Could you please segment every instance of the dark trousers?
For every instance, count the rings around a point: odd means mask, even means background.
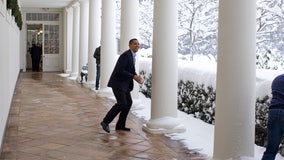
[[[97,64],[96,67],[96,79],[95,86],[97,90],[99,88],[100,74],[100,64]]]
[[[35,71],[40,71],[39,64],[40,66],[40,57],[36,56],[34,57],[32,57],[32,70]]]
[[[130,92],[131,91],[125,92],[118,89],[113,88],[112,90],[117,101],[117,102],[109,111],[106,115],[102,122],[104,122],[108,124],[112,122],[115,117],[120,113],[119,118],[116,124],[116,128],[124,128],[125,126],[127,117],[129,112],[132,105],[132,100]]]

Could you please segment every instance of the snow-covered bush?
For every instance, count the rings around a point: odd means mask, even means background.
[[[211,87],[209,86],[205,88],[204,84],[198,84],[191,81],[186,81],[180,80],[178,84],[178,109],[186,113],[191,114],[195,117],[204,121],[210,124],[214,124],[215,118],[215,101],[216,95],[215,90]],[[151,98],[151,82],[152,74],[141,71],[140,74],[143,77],[144,81],[143,85],[140,86],[140,92],[144,94],[147,98]]]
[[[268,110],[270,100],[269,96],[266,96],[261,99],[259,98],[256,99],[255,116],[255,143],[260,146],[264,146],[266,145],[267,129]]]
[[[262,99],[258,98],[256,100],[255,122],[255,144],[259,145],[260,146],[266,146],[267,144],[267,126],[268,114],[268,110],[270,103],[270,99],[272,98],[268,96],[264,96]],[[284,156],[284,136],[280,145],[279,151],[282,156]]]
[[[193,114],[196,118],[200,119],[210,124],[214,124],[215,118],[215,92],[213,89],[213,87],[209,87],[208,85],[207,89],[203,84],[198,84],[191,81],[187,81],[185,82],[181,80],[178,84],[178,109],[184,112],[189,114]]]
[[[215,107],[216,93],[215,89],[211,86],[206,86],[203,84],[198,84],[197,82],[180,80],[178,83],[178,103],[177,105],[179,110],[192,115],[197,118],[205,122],[210,124],[214,124],[215,120]],[[267,128],[268,108],[270,99],[269,95],[266,95],[262,98],[257,98],[255,105],[255,144],[262,146],[266,146],[267,132]],[[140,92],[142,92],[146,97],[151,98],[151,82],[152,74],[142,70],[139,75],[142,75],[144,79],[144,84],[140,88]],[[283,138],[279,152],[284,156],[284,142],[284,138]]]
[[[141,71],[140,74],[144,80],[143,86],[142,84],[140,87],[140,92],[144,94],[146,96],[144,97],[151,98],[151,86],[152,74],[146,73],[145,71]]]
[[[184,55],[178,54],[178,98],[177,96],[178,101],[177,108],[186,113],[191,114],[209,124],[214,124],[215,120],[216,80],[216,76],[217,64],[214,56],[202,55]],[[258,65],[256,72],[256,89],[255,112],[255,143],[260,146],[264,146],[266,145],[268,109],[271,97],[271,82],[276,76],[284,73],[279,69],[284,68],[284,58],[276,58],[280,56],[268,51],[267,54],[259,55],[256,61]],[[146,97],[151,98],[152,60],[152,48],[148,49],[141,49],[139,52],[139,65],[140,73],[144,79],[144,83],[140,88],[140,90]],[[284,154],[284,137],[280,151],[280,152]]]

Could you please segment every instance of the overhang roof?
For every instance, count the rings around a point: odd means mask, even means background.
[[[68,7],[69,5],[73,3],[73,1],[75,2],[78,0],[18,0],[19,2],[20,8],[49,8],[47,9],[58,8],[56,9]]]

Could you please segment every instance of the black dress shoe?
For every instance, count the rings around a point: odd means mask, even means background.
[[[120,131],[118,130],[123,131],[131,131],[131,129],[129,128],[124,127],[122,128],[116,128],[117,131]]]
[[[103,122],[100,123],[102,127],[105,132],[110,133],[109,126],[107,123]]]

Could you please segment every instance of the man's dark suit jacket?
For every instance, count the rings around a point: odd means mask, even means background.
[[[133,79],[136,74],[137,75],[135,71],[135,68],[133,56],[131,51],[130,49],[121,54],[120,56],[111,75],[110,79],[108,83],[108,87],[113,87],[111,88],[121,90],[127,92],[134,90],[133,89],[134,84]]]

